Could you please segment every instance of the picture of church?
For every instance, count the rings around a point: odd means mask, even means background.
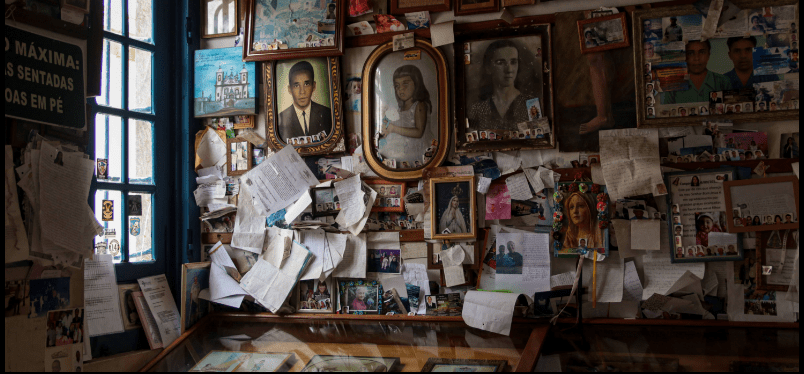
[[[195,117],[221,117],[239,115],[256,115],[256,75],[254,62],[242,62],[242,48],[225,48],[219,49],[200,50],[196,52],[195,61],[195,80],[194,111]]]

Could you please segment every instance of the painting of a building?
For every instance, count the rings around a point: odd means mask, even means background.
[[[195,117],[219,117],[239,115],[256,115],[256,75],[254,62],[242,62],[242,48],[225,48],[223,49],[196,50],[195,63],[195,82],[194,109]]]

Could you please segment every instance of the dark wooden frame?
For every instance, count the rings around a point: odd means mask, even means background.
[[[642,22],[647,19],[696,14],[700,14],[692,4],[688,5],[650,10],[637,11],[632,14],[635,73],[635,79],[637,106],[637,126],[641,128],[671,127],[682,126],[699,126],[703,120],[720,121],[729,120],[735,123],[746,123],[767,122],[787,120],[799,120],[799,110],[773,111],[702,116],[655,118],[647,118],[646,97],[643,93],[646,86],[644,67],[646,62],[643,50],[644,40],[642,30]],[[752,3],[757,8],[764,6],[777,6],[798,4],[798,0],[764,0],[760,2],[753,0],[734,1],[743,9],[750,9]]]
[[[233,122],[233,128],[236,129],[241,129],[254,128],[255,120],[256,115],[234,115],[235,121],[236,121],[238,116],[239,117],[247,117],[248,121],[247,122]]]
[[[237,35],[239,31],[240,25],[240,15],[241,11],[240,6],[240,0],[232,0],[235,4],[235,12],[232,16],[233,20],[232,21],[234,25],[234,29],[232,32],[215,34],[207,34],[206,26],[208,19],[207,10],[205,6],[210,0],[200,0],[200,10],[201,16],[200,33],[202,38],[213,38],[231,36]]]
[[[227,139],[226,160],[226,165],[227,169],[226,172],[228,176],[236,176],[244,174],[253,168],[253,145],[244,138],[237,137]],[[243,170],[232,171],[231,168],[231,145],[234,143],[247,143],[247,154],[248,170],[243,171]]]
[[[476,176],[469,176],[467,177],[455,177],[433,178],[429,180],[430,193],[431,193],[429,204],[431,215],[431,238],[434,240],[473,239],[477,237],[477,215],[475,181]],[[469,183],[470,213],[469,225],[471,226],[470,233],[450,234],[440,234],[437,225],[438,217],[436,213],[437,209],[436,203],[435,188],[436,184],[445,183]]]
[[[551,133],[543,139],[531,139],[521,140],[517,139],[469,142],[466,141],[466,125],[468,109],[465,98],[465,85],[466,73],[464,64],[455,64],[454,100],[455,106],[454,140],[456,153],[468,153],[498,151],[508,151],[524,149],[552,149],[556,147],[557,126],[555,122],[555,117],[553,87],[553,73],[551,24],[528,24],[517,28],[513,28],[501,26],[489,29],[471,29],[471,31],[456,33],[455,40],[455,45],[461,45],[475,41],[533,36],[540,36],[542,40],[541,47],[543,56],[542,61],[548,65],[548,71],[541,70],[543,85],[543,100],[541,100],[543,118],[550,120]],[[455,56],[455,61],[463,61],[463,48],[454,48]]]
[[[438,116],[438,122],[432,125],[438,125],[438,148],[431,161],[419,168],[403,169],[391,169],[384,165],[376,155],[373,132],[374,126],[372,114],[375,110],[374,95],[374,82],[377,66],[383,58],[392,53],[404,53],[403,51],[393,52],[392,47],[392,41],[388,41],[375,49],[369,56],[364,64],[362,76],[363,87],[362,96],[362,130],[364,157],[370,168],[381,178],[393,181],[407,181],[421,179],[425,168],[440,165],[446,157],[449,144],[449,122],[451,117],[448,112],[449,103],[447,63],[442,52],[427,41],[415,37],[415,47],[421,50],[432,58],[436,65],[439,91],[433,106]]]
[[[586,19],[577,21],[581,53],[584,54],[600,52],[615,49],[630,47],[630,39],[628,26],[626,20],[626,13],[622,12],[617,14],[601,17]],[[620,19],[624,38],[623,42],[609,44],[592,48],[586,48],[584,42],[584,33],[583,28],[587,25],[611,20]]]
[[[339,56],[343,54],[343,50],[345,30],[345,21],[348,10],[348,0],[335,0],[337,5],[337,12],[335,25],[334,46],[330,46],[313,48],[293,48],[277,50],[256,51],[252,49],[254,38],[253,34],[254,30],[256,0],[249,0],[246,10],[245,34],[243,44],[243,61],[261,61],[285,59],[333,56]]]
[[[387,185],[400,187],[399,197],[400,201],[400,207],[372,207],[370,212],[405,212],[404,202],[404,198],[407,190],[407,186],[405,182],[397,182],[385,180],[377,179],[366,179],[365,182],[368,186],[369,185],[373,190],[375,185],[379,187]],[[378,198],[380,198],[378,193]]]
[[[317,57],[326,59],[329,74],[328,79],[332,120],[332,129],[324,141],[303,146],[293,146],[301,156],[335,153],[345,151],[343,137],[345,129],[342,114],[342,101],[340,63],[338,57]],[[277,107],[278,103],[277,96],[280,87],[276,87],[276,64],[284,61],[272,61],[263,64],[264,76],[263,86],[264,90],[264,100],[266,116],[265,133],[268,144],[273,150],[278,151],[288,145],[285,140],[278,137],[278,117],[282,109]],[[319,81],[324,81],[320,76]]]
[[[448,11],[452,9],[452,0],[439,0],[443,4],[426,6],[408,7],[400,7],[399,3],[405,0],[390,0],[390,14],[394,14],[398,15],[408,13],[424,11],[435,12],[441,12]]]
[[[780,285],[772,285],[768,284],[766,279],[767,275],[763,275],[762,270],[764,264],[767,263],[766,251],[767,247],[766,242],[770,238],[771,232],[756,232],[756,268],[757,272],[756,276],[757,290],[787,292],[789,288],[790,284]],[[786,248],[781,248],[784,250],[792,250],[796,249],[796,242],[788,238]],[[791,235],[793,230],[779,230],[779,235],[787,235],[789,231]],[[795,259],[790,259],[789,264],[792,266]],[[787,266],[788,260],[786,257],[785,263]],[[792,246],[795,248],[790,248]]]
[[[320,212],[316,209],[316,205],[315,190],[331,189],[335,188],[331,186],[329,187],[314,187],[310,189],[310,196],[312,200],[311,206],[312,212],[313,217],[317,217],[336,216],[339,214],[340,210],[333,212]]]
[[[492,5],[485,7],[481,7],[470,9],[461,9],[461,0],[456,0],[453,8],[455,16],[462,16],[469,15],[486,13],[495,12],[500,10],[500,0],[491,0]]]
[[[689,175],[720,174],[729,174],[733,180],[737,175],[737,168],[724,168],[716,169],[712,169],[707,169],[667,173],[664,177],[665,186],[667,186],[668,192],[666,196],[667,204],[667,220],[668,224],[666,230],[668,231],[669,239],[671,263],[691,263],[721,261],[739,261],[745,259],[745,250],[743,244],[743,236],[737,232],[737,245],[738,256],[725,256],[697,258],[688,259],[684,258],[679,259],[675,257],[676,249],[674,241],[674,226],[672,222],[673,213],[672,212],[672,207],[675,203],[673,202],[671,190],[674,188],[671,182],[672,178]],[[730,220],[730,209],[727,202],[726,205],[727,221]],[[728,233],[735,233],[729,229]],[[682,215],[680,210],[679,215]]]
[[[781,177],[774,177],[724,182],[723,186],[724,190],[728,230],[731,233],[736,233],[762,231],[785,230],[798,230],[800,218],[799,215],[799,179],[795,176],[783,176]],[[738,227],[734,226],[734,222],[732,203],[731,197],[732,193],[731,189],[737,187],[750,185],[767,184],[774,184],[776,183],[792,183],[792,186],[795,199],[795,206],[796,222],[789,224],[750,226],[746,226]]]
[[[90,12],[91,6],[91,2],[90,0],[86,0],[86,5],[84,8],[68,4],[66,0],[61,0],[60,3],[62,8],[66,7],[66,8],[81,12],[85,14],[89,14]]]
[[[187,297],[186,291],[187,281],[187,271],[192,269],[205,268],[210,268],[211,262],[208,261],[206,262],[188,263],[182,264],[181,271],[181,288],[179,292],[181,305],[179,306],[180,314],[180,329],[182,334],[188,330],[188,326],[185,326],[185,316],[188,311],[186,310],[185,305],[185,301]],[[195,323],[199,324],[200,320]]]
[[[423,372],[431,372],[435,365],[471,365],[494,366],[495,368],[494,372],[503,372],[507,364],[507,360],[483,360],[461,359],[432,358],[431,358],[429,358],[420,371]]]

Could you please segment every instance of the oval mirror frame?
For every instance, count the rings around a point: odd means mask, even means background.
[[[381,178],[396,181],[406,181],[422,179],[424,169],[439,166],[447,156],[447,148],[450,143],[449,104],[448,93],[450,89],[448,82],[448,74],[444,55],[428,41],[416,37],[414,48],[398,51],[402,53],[419,51],[422,55],[426,54],[435,62],[438,88],[437,101],[434,105],[434,109],[438,117],[436,123],[438,127],[438,145],[435,153],[428,163],[418,168],[410,169],[393,169],[386,166],[377,156],[377,150],[374,144],[374,112],[376,105],[374,101],[374,82],[376,70],[381,61],[389,54],[394,53],[392,40],[377,47],[369,56],[364,65],[362,76],[363,87],[361,108],[362,112],[362,135],[363,155],[369,167]]]

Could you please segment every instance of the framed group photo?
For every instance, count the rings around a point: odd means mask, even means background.
[[[501,28],[489,30],[474,31],[456,34],[456,44],[464,48],[455,48],[455,60],[465,62],[455,65],[456,120],[454,129],[455,133],[456,152],[461,153],[555,148],[555,135],[552,78],[551,70],[550,25],[523,26],[515,30]]]
[[[705,17],[692,5],[638,11],[633,14],[635,75],[637,95],[637,119],[639,127],[687,126],[700,124],[703,116],[712,121],[764,122],[797,119],[799,106],[798,71],[798,32],[795,25],[798,1],[794,0],[740,2],[742,9],[736,16],[717,27],[713,35],[702,35]]]
[[[254,0],[249,0],[246,12],[245,40],[242,55],[244,61],[257,61],[330,56],[338,56],[343,54],[343,44],[345,20],[348,6],[348,0],[324,0],[316,2],[306,2],[299,0],[289,0],[282,3]]]
[[[334,187],[316,187],[310,189],[312,201],[311,205],[312,207],[312,217],[337,216],[341,209],[340,203]]]
[[[591,53],[604,51],[612,49],[630,47],[630,41],[629,34],[626,22],[626,13],[620,13],[618,14],[577,21],[581,45],[580,46],[582,53]]]
[[[414,48],[421,50],[420,59],[410,60],[405,57],[405,51],[393,51],[392,42],[388,42],[376,48],[367,59],[364,65],[362,79],[363,85],[362,96],[363,146],[366,163],[379,177],[387,180],[400,181],[421,179],[425,166],[438,165],[445,159],[449,142],[449,123],[446,61],[441,51],[422,39],[414,39]]]
[[[797,230],[799,226],[799,187],[798,178],[794,176],[783,176],[766,178],[724,182],[725,202],[727,207],[728,227],[728,232],[748,232],[778,230]]]
[[[407,190],[404,182],[396,182],[373,179],[368,179],[364,181],[368,186],[377,192],[377,196],[374,205],[371,210],[373,212],[405,212],[404,203],[404,198]]]
[[[302,156],[333,153],[346,151],[343,139],[344,127],[342,113],[339,58],[335,57],[314,57],[298,59],[275,61],[264,64],[265,105],[266,111],[266,136],[269,146],[278,151],[286,146],[293,146]]]

